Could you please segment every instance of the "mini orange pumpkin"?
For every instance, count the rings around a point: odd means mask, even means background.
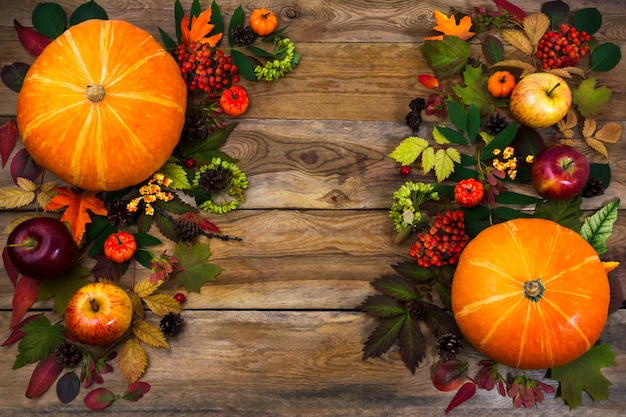
[[[35,161],[68,183],[93,191],[115,190],[139,183],[147,178],[165,163],[178,141],[184,124],[187,94],[186,87],[176,63],[170,54],[147,32],[127,22],[111,20],[90,20],[71,27],[46,47],[34,62],[26,76],[17,102],[17,124],[25,146]]]
[[[509,97],[516,83],[515,77],[511,73],[507,71],[497,71],[488,78],[488,91],[495,97],[500,98],[504,98]]]
[[[532,218],[512,220],[489,227],[477,235],[462,252],[452,283],[452,310],[459,328],[468,342],[492,360],[520,369],[540,369],[563,365],[579,357],[589,349],[601,334],[607,318],[610,295],[607,273],[595,250],[577,233],[550,220]]]
[[[253,11],[249,18],[250,27],[254,33],[260,36],[266,36],[272,33],[277,27],[278,23],[277,18],[273,12],[265,8],[258,8]]]
[[[220,104],[225,114],[234,117],[236,117],[246,112],[249,104],[249,100],[247,92],[243,86],[235,85],[230,88],[223,90],[220,97]]]

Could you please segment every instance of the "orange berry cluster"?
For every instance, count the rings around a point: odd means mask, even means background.
[[[579,32],[576,28],[563,24],[559,26],[559,31],[550,31],[545,33],[541,39],[537,48],[536,57],[542,60],[542,69],[547,70],[553,68],[561,68],[575,66],[580,60],[585,55],[589,52],[589,45],[584,42],[590,41],[590,35],[583,31]]]
[[[232,61],[232,57],[225,55],[222,50],[214,50],[207,44],[201,44],[197,41],[187,46],[183,45],[179,45],[174,52],[174,55],[179,64],[182,75],[190,91],[201,90],[209,94],[210,98],[214,98],[218,97],[223,89],[229,88],[233,84],[239,82],[239,75],[238,68]]]
[[[423,267],[453,265],[457,263],[461,253],[469,241],[469,236],[465,233],[464,212],[460,210],[448,210],[443,213],[438,214],[435,218],[429,230],[418,234],[417,240],[411,247],[409,255],[417,260],[418,265]]]

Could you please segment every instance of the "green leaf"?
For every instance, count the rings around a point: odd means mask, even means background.
[[[144,248],[152,246],[160,245],[162,243],[161,240],[147,233],[138,232],[133,234],[134,237],[137,244],[138,248]]]
[[[250,81],[256,81],[256,76],[254,72],[255,65],[253,64],[247,56],[240,52],[235,50],[231,50],[231,55],[233,59],[233,63],[237,66],[240,74],[245,78]]]
[[[503,204],[518,205],[539,204],[544,200],[535,196],[532,196],[511,191],[507,191],[495,197],[496,202]]]
[[[592,346],[590,350],[577,359],[565,365],[552,368],[550,372],[550,378],[560,383],[560,396],[566,402],[570,409],[574,409],[582,404],[582,390],[588,393],[595,402],[608,398],[609,394],[608,387],[613,384],[602,374],[601,369],[605,367],[614,365],[615,355],[610,349],[608,344],[597,345]]]
[[[463,72],[464,86],[458,85],[453,86],[453,90],[461,100],[462,103],[466,105],[474,104],[481,115],[492,114],[495,110],[494,98],[487,89],[488,77],[482,70],[481,67],[474,67],[468,64]]]
[[[596,250],[599,255],[604,254],[608,249],[606,242],[613,232],[613,226],[618,216],[618,212],[621,199],[617,198],[610,202],[590,216],[586,217],[580,231],[581,236]]]
[[[602,24],[602,16],[597,8],[593,7],[594,8],[585,8],[577,10],[574,17],[574,27],[580,32],[584,31],[591,35],[597,32],[600,28]]]
[[[518,218],[522,218],[533,217],[533,215],[527,212],[519,210],[509,207],[498,207],[493,210],[494,215],[503,220],[509,220]]]
[[[590,163],[590,178],[597,178],[601,180],[602,184],[602,188],[605,189],[610,185],[612,173],[611,172],[610,164],[606,163]]]
[[[248,50],[253,54],[260,57],[269,58],[273,58],[275,55],[271,52],[265,50],[261,48],[251,45],[249,47],[248,45]]]
[[[431,280],[434,276],[434,272],[429,268],[422,267],[418,265],[414,262],[404,262],[391,266],[394,270],[403,276],[418,281],[426,281]]]
[[[63,317],[67,304],[72,296],[77,290],[90,282],[85,278],[91,274],[83,267],[77,266],[69,270],[69,272],[59,279],[43,280],[39,286],[38,299],[42,300],[50,298],[54,298],[53,310]]]
[[[492,35],[487,35],[483,41],[482,47],[482,51],[485,57],[490,64],[494,64],[499,62],[503,60],[504,56],[504,47],[502,42],[497,37]]]
[[[408,137],[401,141],[399,145],[388,155],[393,159],[403,165],[411,165],[429,145],[427,140],[417,137]]]
[[[364,344],[363,351],[363,360],[364,360],[370,357],[379,357],[390,349],[395,343],[400,335],[402,329],[409,314],[404,314],[380,320],[379,324],[371,334]]]
[[[235,40],[231,35],[236,28],[244,24],[244,12],[241,5],[236,8],[231,17],[228,32],[228,42],[231,47],[235,47],[237,44]]]
[[[179,165],[175,163],[169,162],[162,166],[158,171],[163,174],[172,180],[170,188],[175,189],[190,189],[191,185],[187,177],[186,171]]]
[[[178,237],[174,229],[173,223],[169,217],[165,216],[158,211],[155,211],[154,218],[154,222],[161,233],[167,238],[174,242],[178,242]]]
[[[217,129],[204,140],[192,144],[190,141],[180,145],[180,152],[183,159],[190,158],[194,159],[199,164],[209,163],[215,154],[215,150],[222,146],[227,140],[231,133],[237,125],[237,123],[233,123],[224,127],[224,129]]]
[[[602,106],[609,101],[612,93],[611,89],[605,86],[596,89],[596,78],[592,77],[580,82],[579,86],[573,90],[573,103],[577,108],[581,115],[586,118],[592,118],[602,111]]]
[[[177,43],[182,45],[182,32],[181,23],[185,13],[182,5],[179,0],[176,0],[174,6],[174,15],[175,27]]]
[[[108,20],[108,16],[105,10],[98,4],[95,1],[91,0],[79,6],[71,15],[69,19],[69,25],[73,26],[84,21],[92,19]]]
[[[191,26],[192,18],[193,17],[198,17],[202,11],[201,5],[199,0],[193,0],[191,5],[190,12],[190,16],[189,23]]]
[[[196,212],[199,210],[192,205],[181,200],[181,199],[178,195],[174,195],[173,199],[167,202],[159,201],[161,200],[155,201],[154,205],[170,213],[175,214],[182,214],[190,212]]]
[[[43,3],[39,3],[34,9],[32,15],[32,22],[35,29],[42,34],[53,40],[63,33],[66,27],[67,20],[67,16],[63,8],[59,4],[51,2],[47,2]]]
[[[173,39],[164,31],[159,27],[158,30],[161,36],[162,40],[164,46],[166,50],[173,51],[177,46],[177,42]]]
[[[359,310],[363,311],[372,316],[380,318],[386,318],[406,314],[406,309],[404,304],[392,297],[385,295],[376,294],[372,296],[367,297],[359,307]]]
[[[211,8],[212,12],[211,17],[211,24],[215,26],[207,36],[212,36],[224,32],[224,23],[222,14],[218,4],[215,0],[212,1]],[[222,39],[219,40],[218,45],[221,43]]]
[[[608,42],[599,45],[591,52],[591,61],[589,71],[608,71],[614,68],[618,64],[621,59],[621,50],[619,46],[613,43]]]
[[[485,147],[483,153],[482,151],[481,160],[493,158],[493,152],[496,148],[502,150],[510,144],[516,136],[518,125],[517,123],[511,123],[493,138]]]
[[[468,43],[454,36],[444,36],[443,40],[431,40],[425,41],[422,47],[423,54],[428,64],[433,70],[437,78],[442,79],[452,77],[461,73],[466,65],[471,53]]]
[[[425,175],[429,173],[435,166],[435,152],[434,148],[430,147],[427,147],[422,153],[422,164],[423,174]]]
[[[58,323],[52,326],[48,318],[42,315],[30,321],[20,329],[25,335],[20,341],[18,345],[18,352],[12,369],[14,370],[28,364],[43,360],[49,357],[53,349],[65,341],[64,333],[65,327]]]
[[[581,218],[583,213],[580,207],[582,200],[581,194],[571,199],[563,200],[548,200],[541,203],[537,204],[534,216],[555,221],[563,226],[568,227],[577,232],[579,231],[582,225]]]
[[[216,281],[218,273],[222,270],[217,266],[209,263],[207,260],[210,254],[209,245],[197,243],[190,245],[184,242],[175,245],[173,257],[178,259],[178,265],[182,270],[176,274],[176,279],[179,285],[181,285],[189,292],[195,292],[199,293],[203,284],[210,281]]]
[[[394,275],[386,275],[372,282],[371,285],[384,294],[401,301],[405,301],[419,298],[419,292],[414,283],[405,277]]]
[[[433,136],[438,143],[444,144],[440,137],[444,138],[448,141],[457,144],[463,145],[467,145],[468,141],[466,137],[462,133],[458,131],[445,126],[439,125],[435,125],[433,129]]]
[[[457,129],[464,132],[467,128],[468,119],[467,114],[463,106],[457,102],[450,100],[447,104],[447,109],[448,115],[451,121]]]
[[[419,321],[415,320],[409,315],[407,315],[404,324],[401,329],[398,342],[400,349],[400,355],[407,368],[414,374],[419,364],[424,358],[426,354],[426,340],[419,327]]]
[[[473,142],[476,138],[480,129],[480,114],[477,107],[473,104],[468,105],[468,114],[467,116],[468,120],[467,127],[467,131],[468,137],[470,142]]]
[[[460,153],[456,149],[452,148],[438,150],[435,154],[435,171],[437,182],[441,182],[448,178],[455,170],[455,162],[459,164],[461,160]]]
[[[541,12],[548,16],[550,19],[552,28],[558,28],[562,22],[564,22],[568,16],[570,9],[566,3],[561,0],[556,0],[544,3],[541,8]]]

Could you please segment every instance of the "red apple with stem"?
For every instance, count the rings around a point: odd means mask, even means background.
[[[554,144],[542,149],[535,158],[531,170],[531,180],[538,193],[544,198],[550,200],[563,200],[575,197],[582,191],[589,178],[590,172],[590,166],[586,157],[579,151],[572,146],[561,144]]]
[[[112,344],[122,337],[131,324],[132,316],[132,302],[126,291],[117,285],[109,282],[94,282],[86,285],[78,289],[69,300],[65,312],[65,323],[68,331],[78,341],[85,344],[99,346]]]
[[[51,217],[35,217],[19,223],[10,233],[7,240],[7,254],[11,262],[19,273],[28,277],[42,280],[56,278],[66,273],[77,262],[78,248],[67,226],[58,219]]]
[[[509,108],[513,117],[520,123],[533,128],[545,128],[555,124],[566,116],[572,104],[572,93],[566,81],[556,75],[544,72],[528,74],[518,82],[510,95]]]

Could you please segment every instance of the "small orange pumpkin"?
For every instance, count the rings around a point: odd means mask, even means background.
[[[488,91],[495,97],[500,98],[504,98],[509,97],[516,83],[515,77],[511,73],[507,71],[497,71],[488,78]]]
[[[277,18],[275,14],[271,11],[265,8],[258,8],[253,11],[249,18],[250,27],[254,33],[260,36],[266,36],[270,34],[277,28],[278,24]]]
[[[600,335],[607,320],[610,292],[607,274],[594,248],[577,233],[550,220],[533,218],[513,220],[491,226],[479,233],[466,247],[462,253],[452,281],[452,311],[460,330],[469,343],[492,360],[518,369],[540,369],[563,365],[579,357],[591,347]]]
[[[220,97],[220,104],[225,114],[234,117],[236,117],[246,112],[249,104],[249,100],[247,92],[245,88],[239,85],[235,85],[230,88],[223,90]]]
[[[170,54],[147,32],[127,22],[111,20],[90,20],[71,27],[46,47],[36,59],[26,76],[17,102],[17,124],[26,149],[36,162],[66,182],[92,191],[115,190],[139,183],[147,178],[165,163],[178,141],[184,124],[187,95],[186,87],[176,63]]]

